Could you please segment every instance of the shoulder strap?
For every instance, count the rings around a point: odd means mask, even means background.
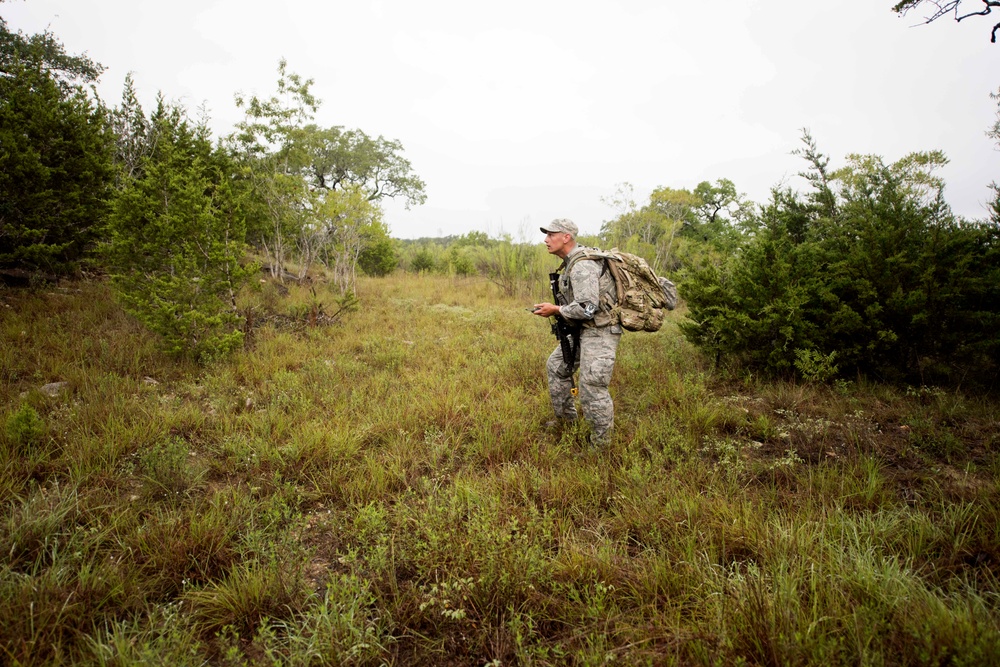
[[[612,259],[614,256],[595,248],[581,247],[581,251],[575,254],[571,257],[563,261],[563,265],[560,267],[560,271],[569,271],[571,267],[581,260],[603,260]]]
[[[618,260],[613,251],[609,253],[596,248],[582,247],[582,250],[563,262],[560,271],[568,272],[578,261],[585,260],[602,261],[601,275],[610,273],[612,280],[612,294],[601,293],[600,298],[599,308],[610,313],[614,320],[618,320],[620,305],[623,301],[624,291],[623,282],[615,266]]]

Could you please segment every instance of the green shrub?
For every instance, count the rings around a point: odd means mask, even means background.
[[[396,269],[399,260],[392,238],[383,237],[372,240],[361,252],[358,259],[358,264],[366,275],[378,277],[388,275]]]
[[[161,104],[153,119],[156,137],[155,149],[144,161],[140,178],[127,184],[114,205],[110,223],[110,239],[106,249],[116,293],[128,311],[161,337],[169,354],[206,358],[230,351],[242,343],[241,319],[236,310],[235,295],[256,267],[239,265],[244,251],[245,224],[236,212],[235,197],[227,179],[232,167],[222,153],[212,150],[206,127],[190,127],[181,110],[168,108]]]
[[[481,271],[508,296],[531,294],[534,288],[545,282],[546,267],[542,252],[544,249],[541,242],[535,243],[514,242],[509,236],[505,236],[489,250],[482,259]],[[554,263],[550,269],[556,268]]]
[[[1000,347],[1000,227],[994,222],[970,222],[956,218],[942,199],[944,184],[931,171],[947,162],[938,152],[912,154],[888,166],[875,156],[851,156],[847,167],[831,174],[807,134],[805,155],[813,167],[806,175],[815,187],[805,198],[788,190],[775,190],[771,203],[762,210],[762,228],[721,266],[706,264],[693,270],[680,287],[690,309],[690,321],[681,326],[688,338],[707,351],[770,374],[796,374],[818,380],[830,379],[837,373],[862,373],[886,379],[926,382],[976,377],[988,381],[996,372]]]
[[[34,408],[26,404],[20,407],[17,411],[8,416],[6,423],[6,431],[8,439],[18,446],[25,447],[37,444],[45,434],[45,423]]]
[[[103,111],[80,85],[68,85],[54,78],[50,64],[23,62],[16,59],[0,78],[0,139],[3,167],[0,171],[0,214],[3,242],[0,251],[0,266],[61,273],[70,271],[93,247],[106,212],[112,174],[111,145]]]
[[[448,257],[448,262],[451,269],[455,275],[462,276],[473,276],[477,273],[475,264],[467,247],[465,248],[453,245],[449,248]]]
[[[433,254],[427,249],[420,249],[414,256],[411,263],[411,269],[415,272],[427,272],[432,271],[435,267],[435,260]]]
[[[139,455],[140,465],[143,476],[153,495],[179,495],[187,493],[198,485],[206,472],[205,467],[197,459],[193,458],[188,445],[182,438],[171,437],[164,441],[157,443]]]

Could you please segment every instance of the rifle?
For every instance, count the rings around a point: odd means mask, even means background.
[[[571,324],[559,314],[553,316],[552,332],[557,338],[560,345],[564,362],[572,383],[571,395],[578,396],[578,391],[575,381],[574,374],[576,356],[579,348],[581,326]],[[558,285],[559,273],[550,273],[549,278],[554,300],[557,305],[565,305],[565,298],[560,294]]]

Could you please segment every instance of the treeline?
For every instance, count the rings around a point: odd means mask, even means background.
[[[800,150],[808,191],[799,193],[786,185],[775,187],[768,203],[752,203],[729,179],[701,183],[693,189],[657,188],[645,202],[637,202],[632,187],[624,183],[606,202],[617,212],[587,244],[618,248],[644,256],[657,271],[676,280],[688,307],[681,328],[686,337],[719,363],[749,375],[792,376],[812,381],[847,380],[861,376],[888,382],[989,386],[995,383],[1000,355],[1000,188],[993,183],[993,200],[986,219],[968,220],[955,215],[944,199],[945,183],[936,173],[948,160],[938,151],[912,153],[891,164],[874,155],[851,155],[842,167],[833,168],[807,132]],[[538,243],[513,243],[509,237],[491,239],[479,231],[464,236],[410,241],[400,245],[401,264],[410,270],[459,275],[486,275],[509,293],[538,291],[553,263]],[[993,127],[989,136],[1000,142],[1000,129]]]
[[[539,296],[553,262],[539,242],[475,231],[461,236],[403,241],[391,238],[379,205],[384,198],[401,198],[410,206],[424,202],[424,182],[416,176],[399,143],[355,129],[317,125],[312,83],[279,64],[276,92],[268,98],[236,96],[244,117],[229,135],[214,140],[204,118],[160,97],[151,112],[141,108],[130,77],[118,105],[108,108],[92,90],[103,68],[85,57],[69,55],[51,33],[29,36],[9,30],[0,18],[0,271],[25,276],[70,274],[89,268],[107,273],[123,306],[161,336],[171,353],[210,357],[240,345],[245,322],[236,298],[261,268],[277,280],[303,280],[320,271],[345,304],[353,299],[358,272],[378,277],[398,270],[487,277],[509,295]],[[658,188],[642,203],[626,183],[605,201],[615,213],[586,244],[620,248],[644,256],[657,271],[676,280],[688,307],[683,333],[710,356],[747,374],[787,375],[818,381],[867,376],[889,381],[993,384],[1000,355],[1000,187],[993,183],[994,199],[984,220],[956,217],[944,199],[945,182],[934,172],[947,162],[940,152],[912,153],[891,164],[874,155],[849,155],[845,165],[834,169],[806,132],[802,151],[807,192],[777,185],[767,203],[753,203],[725,178],[689,189]],[[1000,120],[988,133],[1000,144]]]
[[[912,153],[891,164],[874,155],[851,155],[844,166],[834,169],[806,131],[799,154],[805,161],[808,190],[802,194],[785,185],[773,188],[770,201],[761,205],[750,203],[726,180],[701,184],[692,191],[664,188],[654,191],[645,205],[637,206],[625,187],[614,201],[623,211],[601,231],[606,240],[651,258],[660,269],[674,271],[689,310],[681,328],[687,338],[719,362],[750,375],[791,376],[817,381],[844,380],[861,376],[888,382],[994,386],[1000,357],[1000,185],[992,184],[993,197],[986,219],[968,220],[955,215],[944,199],[945,183],[935,172],[948,161],[939,151]],[[988,134],[1000,144],[1000,119]]]
[[[415,205],[424,202],[424,183],[415,175],[398,142],[340,126],[324,127],[314,123],[319,101],[310,93],[311,83],[279,64],[277,90],[271,97],[235,97],[245,116],[228,136],[213,139],[206,118],[160,96],[153,110],[142,109],[129,76],[119,105],[108,106],[93,89],[104,68],[85,56],[70,55],[52,33],[29,35],[10,30],[0,18],[0,272],[7,281],[33,282],[92,271],[108,274],[124,307],[162,337],[169,352],[200,357],[222,353],[241,344],[243,315],[237,309],[237,295],[262,267],[278,280],[303,280],[311,267],[321,267],[344,300],[352,297],[358,270],[378,276],[395,270],[398,259],[378,202],[391,196]]]
[[[994,384],[1000,353],[1000,189],[996,184],[989,218],[969,221],[956,216],[944,200],[944,183],[933,171],[947,162],[941,152],[913,153],[889,165],[875,155],[852,155],[844,166],[834,171],[807,134],[802,154],[810,168],[803,174],[812,188],[802,195],[786,187],[774,189],[771,200],[759,209],[754,229],[724,261],[692,267],[685,285],[691,320],[682,326],[687,336],[702,348],[743,367],[771,374],[793,373],[808,379],[823,380],[861,375],[888,381],[927,384]],[[997,127],[992,138],[1000,139]]]

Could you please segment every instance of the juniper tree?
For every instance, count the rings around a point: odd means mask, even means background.
[[[997,369],[996,354],[1000,347],[1000,276],[997,268],[998,226],[988,221],[968,221],[955,217],[943,199],[944,183],[932,172],[946,162],[941,152],[914,153],[889,165],[877,156],[850,156],[847,166],[835,171],[826,170],[826,161],[807,137],[806,156],[813,168],[807,173],[814,189],[803,196],[787,188],[776,189],[761,215],[761,228],[721,266],[708,264],[693,270],[681,287],[689,307],[689,321],[681,326],[688,338],[707,351],[762,373],[815,375],[817,360],[826,360],[826,372],[861,373],[884,379],[918,382],[955,381],[974,376],[988,382]]]
[[[240,318],[236,306],[236,294],[254,268],[240,265],[244,250],[245,226],[230,183],[233,166],[223,152],[213,149],[205,126],[192,126],[179,108],[169,108],[162,102],[150,121],[158,138],[149,155],[142,159],[139,177],[128,182],[115,202],[110,221],[106,252],[115,291],[127,310],[162,337],[167,352],[202,358],[231,350],[241,343]]]
[[[107,127],[105,111],[83,85],[97,78],[101,67],[86,59],[67,55],[50,32],[30,37],[10,32],[0,18],[0,198],[0,267],[60,273],[73,270],[92,248],[107,208],[111,175],[111,136]]]

